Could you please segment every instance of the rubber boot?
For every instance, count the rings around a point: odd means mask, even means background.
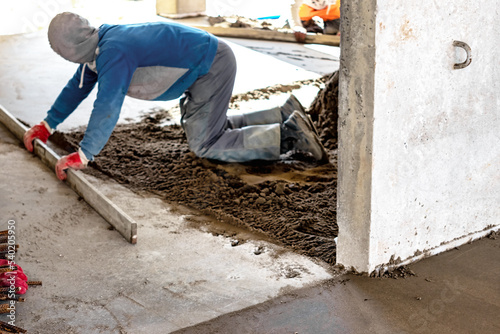
[[[293,112],[297,110],[301,112],[305,115],[306,115],[306,113],[305,109],[298,100],[292,93],[289,98],[287,100],[280,108],[281,115],[282,119],[282,123],[289,119],[289,118]]]
[[[283,154],[292,151],[296,151],[311,154],[317,161],[324,162],[328,161],[328,155],[313,127],[311,127],[311,122],[308,117],[299,111],[294,111],[291,115],[288,120],[281,125],[281,136],[280,153]]]
[[[292,94],[282,106],[269,109],[238,114],[228,116],[228,120],[227,127],[233,129],[240,128],[251,125],[260,125],[278,123],[282,123],[289,119],[290,116],[296,109],[306,115],[306,111],[296,97]]]

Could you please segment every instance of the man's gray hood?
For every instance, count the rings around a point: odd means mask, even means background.
[[[69,61],[82,64],[83,63],[92,62],[95,58],[95,53],[99,40],[98,29],[90,26],[88,20],[76,14],[68,12],[64,12],[57,15],[53,18],[49,26],[48,33],[49,42],[53,50],[62,57]]]

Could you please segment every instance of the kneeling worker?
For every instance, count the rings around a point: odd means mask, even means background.
[[[331,35],[337,34],[340,30],[340,10],[341,0],[295,0],[291,6],[292,16],[295,31],[304,33],[307,32],[321,33]],[[318,17],[323,20],[323,27],[319,26],[313,18]]]
[[[98,91],[88,125],[78,151],[63,157],[56,163],[56,174],[62,180],[66,179],[66,168],[81,169],[102,150],[117,123],[125,95],[140,99],[158,101],[172,100],[180,97],[181,121],[190,149],[199,157],[231,162],[241,162],[253,160],[279,160],[281,154],[293,151],[310,153],[318,161],[327,161],[327,155],[308,116],[298,101],[292,95],[282,107],[227,117],[227,111],[232,93],[236,71],[235,57],[228,45],[214,36],[201,30],[170,22],[123,25],[102,25],[97,29],[89,25],[88,21],[76,14],[65,12],[54,17],[49,25],[48,38],[53,50],[67,60],[80,64],[76,72],[58,96],[44,120],[27,131],[24,136],[24,144],[29,151],[33,151],[33,140],[37,138],[45,142],[56,127],[66,119],[98,84]]]

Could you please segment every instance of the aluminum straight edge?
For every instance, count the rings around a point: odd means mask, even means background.
[[[137,244],[137,223],[88,181],[82,172],[69,169],[67,171],[67,184],[105,219],[109,223],[128,241],[133,244]],[[18,140],[23,141],[23,136],[27,128],[15,118],[0,104],[0,122],[4,124],[14,135]],[[34,143],[34,153],[48,166],[53,170],[59,158],[58,154],[40,140],[36,139]]]

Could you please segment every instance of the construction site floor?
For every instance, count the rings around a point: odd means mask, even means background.
[[[37,158],[28,152],[4,127],[0,125],[0,229],[6,229],[9,223],[16,226],[16,241],[20,246],[16,259],[31,280],[41,280],[44,285],[31,287],[25,296],[26,302],[17,304],[14,323],[32,333],[117,333],[301,333],[500,333],[500,239],[486,238],[414,264],[406,278],[371,278],[338,272],[324,263],[289,251],[259,235],[200,216],[188,209],[167,203],[148,193],[134,193],[113,181],[89,178],[94,185],[139,223],[138,244],[130,244]],[[75,69],[75,65],[64,61],[51,51],[44,33],[0,37],[0,104],[29,125],[39,122]],[[235,92],[242,92],[261,87],[321,76],[330,63],[332,71],[338,69],[338,49],[279,43],[228,40],[237,55],[239,70]],[[120,122],[130,121],[152,108],[169,108],[178,101],[161,104],[140,102],[127,98]],[[60,129],[67,130],[86,124],[95,95],[91,95]],[[307,91],[296,92],[305,105],[315,92]],[[316,62],[299,62],[300,54],[305,60],[315,56]],[[246,241],[236,247],[232,242],[235,237]],[[11,321],[6,315],[1,315],[0,320]]]
[[[293,254],[254,235],[235,229],[234,234],[244,235],[248,242],[237,247],[231,247],[231,238],[210,234],[210,221],[192,227],[187,209],[172,207],[151,196],[135,194],[110,181],[95,184],[112,200],[140,222],[138,245],[129,244],[83,201],[34,156],[29,153],[1,126],[0,133],[1,184],[0,203],[2,227],[6,227],[9,220],[15,221],[17,243],[21,244],[16,260],[22,265],[30,280],[41,280],[44,285],[31,287],[25,296],[26,302],[17,304],[15,324],[35,333],[316,333],[496,333],[500,330],[498,319],[500,312],[500,238],[486,238],[460,248],[422,261],[410,267],[416,275],[398,279],[362,277],[350,274],[337,275],[329,268],[310,259]],[[293,278],[288,274],[291,270],[299,274]],[[260,247],[263,252],[257,256],[255,250]],[[10,321],[5,314],[0,320]]]
[[[170,206],[151,196],[133,193],[112,182],[93,181],[106,195],[140,222],[138,245],[129,244],[37,158],[27,152],[15,138],[2,126],[0,132],[1,185],[0,202],[1,228],[6,228],[9,220],[16,223],[16,242],[21,245],[16,260],[24,269],[30,280],[41,280],[44,285],[31,287],[25,296],[26,302],[17,304],[15,323],[31,333],[118,333],[313,333],[498,333],[500,308],[500,238],[486,238],[410,266],[415,275],[404,278],[371,278],[348,274],[335,274],[330,268],[305,257],[296,255],[245,231],[234,229],[234,236],[248,240],[242,245],[231,247],[232,239],[209,232],[217,223],[208,220],[201,224],[190,225],[191,213],[186,209]],[[6,314],[0,320],[10,321]]]

